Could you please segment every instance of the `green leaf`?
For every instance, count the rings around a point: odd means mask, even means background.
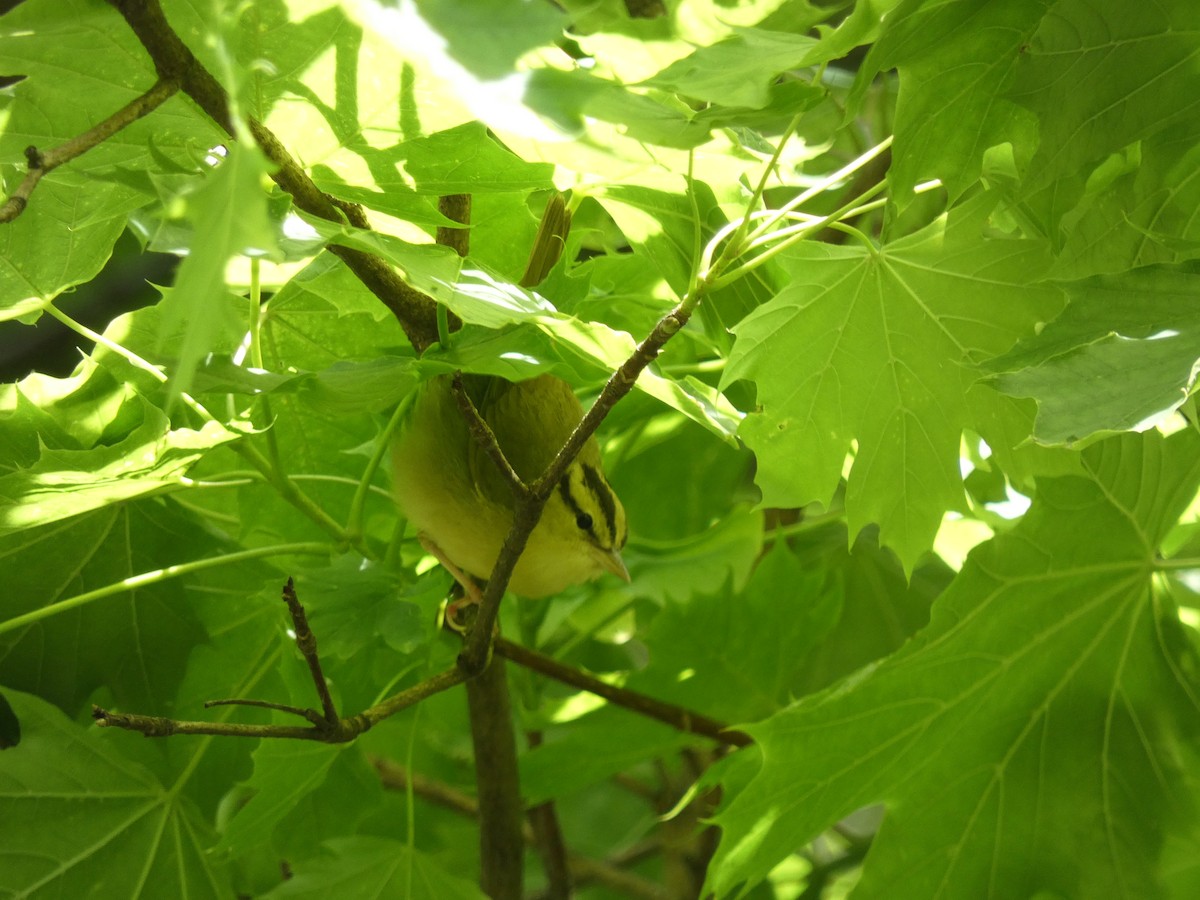
[[[522,796],[527,805],[571,796],[641,762],[668,754],[691,740],[688,736],[658,722],[634,715],[623,709],[607,706],[573,723],[568,735],[559,740],[549,741],[526,754],[520,760]]]
[[[731,513],[705,531],[662,546],[648,545],[627,553],[630,568],[635,574],[634,589],[638,595],[652,598],[663,604],[672,599],[682,603],[693,595],[729,580],[735,592],[742,589],[761,548],[763,522],[761,512],[741,510]]]
[[[601,441],[607,451],[606,474],[622,500],[637,542],[656,547],[658,541],[668,542],[662,548],[667,556],[672,541],[707,531],[714,523],[723,522],[732,507],[748,499],[749,477],[754,460],[744,448],[736,448],[718,439],[678,413],[663,411],[650,397],[634,395],[619,403],[602,426]],[[688,459],[688,478],[679,478],[680,459]],[[686,542],[678,548],[686,555],[690,555]],[[644,429],[631,427],[645,423]]]
[[[252,795],[227,825],[219,843],[213,849],[213,853],[244,852],[270,840],[273,830],[299,804],[309,801],[325,781],[331,770],[346,755],[357,757],[359,751],[343,746],[332,746],[317,742],[299,741],[265,741],[254,752],[254,774],[245,784]],[[360,802],[350,806],[366,812],[366,805]]]
[[[0,676],[7,685],[32,691],[74,713],[94,691],[103,686],[119,703],[142,709],[171,694],[180,681],[188,650],[202,638],[189,598],[200,581],[150,580],[145,575],[224,550],[212,536],[170,508],[153,501],[106,508],[0,539],[0,557],[11,561],[10,591],[0,603]],[[121,583],[135,576],[139,578],[122,589],[78,606],[74,598]],[[72,547],[70,567],[62,564],[63,547]],[[20,616],[25,622],[18,628],[14,622]]]
[[[0,156],[6,160],[22,159],[25,148],[31,144],[44,151],[73,138],[125,106],[154,84],[158,76],[136,37],[113,8],[81,0],[33,0],[8,10],[0,21],[0,71],[27,76],[8,90],[13,96],[5,126],[0,133]],[[133,122],[49,177],[52,181],[69,172],[66,183],[78,187],[85,183],[78,174],[112,173],[118,165],[138,170],[158,171],[150,140],[160,157],[179,161],[198,157],[221,140],[221,131],[182,97],[177,95],[144,118]],[[87,103],[63,104],[63,97],[88,97]],[[34,190],[34,205],[43,187]],[[89,183],[88,194],[96,187]]]
[[[1043,481],[1038,500],[1015,530],[978,548],[935,608],[930,627],[887,661],[750,729],[764,749],[762,770],[717,819],[724,833],[708,886],[720,895],[762,878],[774,863],[844,815],[869,804],[884,803],[888,811],[857,892],[865,897],[1031,896],[1041,889],[1063,896],[1161,896],[1156,864],[1166,833],[1194,835],[1195,803],[1182,778],[1196,760],[1183,736],[1195,734],[1197,681],[1175,657],[1180,626],[1152,591],[1156,546],[1195,494],[1200,478],[1197,439],[1186,434],[1167,441],[1147,434],[1105,442],[1085,454],[1088,476]]]
[[[739,433],[759,458],[758,479],[766,504],[784,507],[831,503],[852,440],[858,443],[848,481],[846,503],[851,537],[870,522],[878,522],[882,542],[896,551],[908,570],[931,544],[944,510],[962,505],[962,491],[957,452],[963,427],[977,427],[978,410],[992,401],[971,391],[977,375],[972,362],[1006,349],[1058,310],[1059,291],[1029,283],[1048,264],[1043,246],[1035,242],[980,238],[981,218],[989,205],[984,201],[942,218],[917,234],[877,248],[804,243],[787,254],[793,282],[734,328],[736,341],[722,384],[748,377],[757,383],[760,411],[748,416]]]
[[[660,274],[678,298],[684,297],[690,285],[696,251],[729,222],[710,187],[702,182],[692,182],[692,195],[627,185],[612,186],[605,190],[605,205],[631,244],[654,263]],[[727,326],[741,319],[772,296],[777,290],[779,273],[770,265],[763,265],[730,285],[712,292],[699,307],[699,315],[705,326],[706,336],[720,347],[728,344]]]
[[[1200,202],[1200,138],[1194,122],[1189,121],[1132,146],[1128,152],[1116,154],[1095,170],[1089,180],[1083,200],[1063,218],[1064,246],[1054,269],[1055,276],[1066,280],[1098,274],[1115,274],[1153,264],[1180,263],[1200,257],[1200,226],[1191,215]]]
[[[323,166],[312,173],[314,183],[323,191],[333,196],[401,219],[410,223],[432,229],[441,226],[452,226],[452,221],[438,211],[432,198],[417,192],[398,179],[388,183],[386,191],[377,191],[346,183]]]
[[[699,100],[734,107],[762,108],[769,100],[769,86],[782,72],[808,65],[818,41],[806,35],[739,27],[733,34],[710,46],[700,48],[686,58],[675,62],[648,80],[649,84],[681,93]]]
[[[178,488],[187,469],[212,448],[238,438],[237,433],[211,421],[199,429],[173,428],[166,414],[127,387],[116,384],[108,374],[88,361],[69,379],[56,379],[35,375],[0,392],[0,419],[9,442],[20,447],[11,469],[0,474],[0,535],[49,523],[153,493]],[[86,418],[76,418],[86,409]]]
[[[551,339],[547,342],[527,332],[512,332],[495,341],[489,333],[453,338],[448,353],[436,348],[423,356],[423,364],[431,363],[443,372],[466,366],[472,371],[517,378],[528,377],[552,367],[559,360],[570,370],[581,369],[598,377],[617,368],[635,352],[637,345],[632,337],[598,322],[587,322],[556,311],[546,299],[517,285],[501,282],[482,270],[465,270],[454,285],[444,284],[435,296],[452,289],[445,304],[466,322],[492,328],[521,323],[533,324]],[[731,443],[743,416],[717,389],[693,378],[669,379],[652,366],[640,375],[636,386]]]
[[[1134,8],[1118,0],[1058,0],[1022,51],[1022,62],[1007,92],[1009,98],[1038,113],[1040,137],[1036,154],[1030,162],[1028,188],[1035,189],[1072,174],[1135,141],[1152,136],[1177,123],[1193,121],[1200,108],[1200,72],[1196,65],[1200,52],[1191,36],[1200,25],[1200,8],[1187,0],[1171,0],[1145,8]]]
[[[319,636],[322,657],[350,659],[380,639],[398,653],[408,654],[429,643],[435,619],[434,611],[445,594],[445,585],[440,575],[425,578],[413,585],[402,585],[395,574],[349,555],[324,568],[301,570],[296,577],[296,589],[307,610],[311,626]]]
[[[25,728],[21,746],[5,751],[0,759],[0,815],[5,823],[5,840],[0,846],[0,890],[13,896],[88,896],[100,888],[112,897],[148,898],[167,895],[223,899],[231,894],[227,873],[206,851],[212,838],[210,829],[191,804],[140,765],[130,761],[112,736],[79,727],[41,699],[18,691],[8,694]]]
[[[954,574],[939,558],[926,557],[909,576],[892,553],[879,546],[874,528],[865,530],[855,541],[849,543],[843,523],[815,525],[790,541],[793,551],[806,572],[825,572],[823,591],[838,596],[840,609],[836,623],[819,645],[812,649],[793,689],[796,698],[815,692],[895,652],[928,624],[931,605],[946,588]],[[812,601],[818,608],[831,602],[823,597]]]
[[[428,136],[403,143],[396,150],[395,157],[412,180],[411,187],[420,193],[438,194],[547,190],[552,189],[553,166],[542,163],[527,163],[496,143],[481,123],[473,122]],[[386,191],[391,190],[392,184],[381,182],[378,187]]]
[[[1071,444],[1120,431],[1142,431],[1161,422],[1184,403],[1193,387],[1200,354],[1200,315],[1194,300],[1200,279],[1190,273],[1158,268],[1149,268],[1069,285],[1070,303],[1064,312],[1037,335],[1021,340],[1010,352],[988,363],[995,385],[1010,396],[1035,398],[1038,408],[1033,437],[1044,444]]]
[[[296,864],[290,879],[263,896],[272,900],[307,898],[314,900],[327,897],[332,893],[347,900],[376,900],[381,897],[402,897],[414,900],[482,900],[485,896],[474,884],[445,870],[426,854],[411,851],[404,843],[371,836],[357,836],[327,842],[325,855]]]
[[[123,210],[111,210],[119,193],[114,187],[88,183],[69,179],[46,178],[40,183],[31,203],[17,220],[0,226],[0,322],[16,319],[31,323],[52,300],[64,290],[93,279],[109,259],[113,247],[125,226]]]
[[[274,229],[267,215],[266,197],[261,181],[267,170],[267,161],[257,148],[244,142],[232,142],[225,157],[215,167],[203,186],[191,195],[188,206],[190,215],[205,228],[205,239],[196,241],[179,268],[174,289],[164,307],[167,329],[184,320],[189,323],[180,346],[173,348],[177,363],[171,374],[170,385],[173,395],[188,391],[196,368],[214,339],[220,320],[207,312],[212,298],[225,290],[225,268],[235,254],[272,255],[277,253]]]
[[[257,395],[265,393],[299,393],[304,401],[315,409],[330,415],[360,415],[365,412],[378,412],[395,405],[416,383],[413,375],[414,359],[408,358],[384,357],[367,362],[340,361],[319,372],[299,372],[283,374],[236,364],[228,357],[211,356],[198,368],[194,387],[197,393],[218,392]]]
[[[157,135],[158,151],[169,158],[185,158],[218,142],[217,129],[179,98],[172,98],[162,107],[41,180],[20,217],[0,227],[0,321],[13,318],[36,319],[39,311],[61,291],[94,278],[108,259],[130,210],[146,202],[141,192],[113,181],[95,180],[122,167],[157,170],[149,148],[150,137]],[[112,8],[79,0],[35,0],[8,11],[0,21],[0,71],[26,76],[5,91],[12,94],[0,134],[0,170],[6,195],[15,189],[25,172],[24,152],[29,145],[46,152],[87,130],[131,101],[155,82],[155,73],[136,38]],[[63,104],[62,97],[87,97],[87,103]]]
[[[688,106],[671,95],[656,91],[633,94],[625,86],[597,77],[594,73],[578,70],[567,72],[551,69],[542,69],[532,72],[523,100],[530,108],[568,134],[584,136],[592,122],[599,121],[612,126],[631,140],[686,150],[705,143],[709,139],[711,124],[701,123]]]
[[[503,630],[603,678],[753,730],[760,743],[735,753],[511,666],[512,711],[545,739],[521,761],[524,798],[554,798],[571,860],[630,860],[623,887],[580,885],[589,895],[685,891],[702,864],[718,893],[772,894],[915,898],[1152,898],[1197,896],[1197,560],[1197,436],[1097,438],[1173,408],[1195,419],[1196,333],[1198,14],[1190,0],[1138,6],[1111,0],[719,0],[400,2],[163,0],[165,20],[223,89],[234,121],[256,118],[330,197],[363,206],[372,230],[312,219],[269,182],[253,141],[231,140],[184,92],[45,177],[21,217],[1,226],[0,393],[0,518],[29,525],[0,537],[0,740],[22,739],[0,753],[0,896],[480,896],[479,822],[430,798],[437,787],[472,794],[473,728],[459,688],[425,699],[340,749],[199,736],[156,740],[69,725],[20,691],[84,720],[90,703],[192,721],[288,722],[279,710],[204,702],[235,697],[305,707],[318,703],[278,594],[290,575],[306,607],[337,709],[349,716],[453,663],[460,641],[434,630],[434,611],[449,580],[397,516],[384,470],[362,483],[394,408],[420,379],[457,369],[519,379],[553,371],[589,400],[692,284],[701,250],[766,185],[757,216],[808,195],[788,224],[837,211],[865,189],[872,202],[802,245],[753,258],[756,267],[708,295],[598,432],[607,477],[626,505],[632,582],[583,584],[548,602],[503,606]],[[24,175],[26,146],[47,150],[80,135],[156,83],[155,63],[114,5],[96,0],[25,0],[0,17],[0,182],[11,193]],[[367,253],[468,322],[418,358],[395,315],[336,256],[347,246]],[[95,349],[70,333],[86,361],[69,379],[15,370],[56,364],[33,343],[62,329],[27,327],[52,302],[105,337]],[[575,223],[560,259],[534,292],[518,284],[549,191],[567,194]],[[433,243],[439,194],[474,195],[469,255]],[[186,259],[155,301],[109,276],[144,279],[136,243]],[[891,148],[854,174],[830,176],[892,134]],[[531,852],[523,893],[543,892],[546,875]],[[726,832],[715,862],[707,823],[715,811]],[[415,776],[411,806],[385,760]],[[945,189],[908,192],[934,176]]]
[[[824,587],[822,570],[806,570],[784,544],[778,543],[756,566],[742,590],[697,591],[691,598],[670,603],[643,636],[650,653],[651,664],[631,678],[627,686],[732,723],[749,721],[770,715],[792,699],[801,673],[807,668],[809,653],[827,638],[841,615],[841,591]]]
[[[20,721],[7,698],[0,693],[0,750],[6,750],[17,746],[21,739],[21,730]]]
[[[940,179],[954,199],[979,177],[986,149],[1009,140],[1020,153],[1036,141],[1036,117],[1005,92],[1015,79],[1025,50],[1052,0],[1011,0],[984,4],[936,3],[908,0],[885,18],[880,38],[872,47],[859,74],[855,93],[861,95],[876,75],[892,68],[899,69],[899,95],[896,106],[894,161],[887,177],[901,199],[919,182],[932,178]],[[1075,79],[1060,71],[1053,75],[1074,85]]]

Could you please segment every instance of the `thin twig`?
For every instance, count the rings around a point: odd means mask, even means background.
[[[191,721],[129,713],[118,713],[93,705],[92,716],[99,727],[115,727],[140,733],[147,737],[165,737],[177,735],[209,735],[251,738],[284,738],[337,743],[352,740],[357,734],[342,736],[332,731],[321,731],[311,727]]]
[[[29,169],[21,183],[0,208],[0,223],[12,221],[24,211],[33,192],[41,178],[56,168],[82,155],[105,141],[121,130],[159,107],[179,90],[179,83],[168,79],[160,79],[151,88],[111,115],[86,131],[47,151],[40,151],[31,145],[25,152]]]
[[[331,725],[335,724],[339,718],[322,669],[318,654],[316,637],[309,626],[304,608],[296,596],[293,579],[289,576],[282,592],[283,600],[287,605],[294,624],[295,641],[305,659],[314,683],[314,687],[321,702],[325,722]]]
[[[452,392],[472,437],[490,457],[516,497],[522,497],[529,493],[528,487],[515,471],[507,459],[492,429],[482,416],[466,391],[462,371],[456,371],[452,379]]]
[[[315,741],[334,744],[349,742],[390,716],[433,695],[462,683],[466,677],[456,668],[452,668],[423,681],[354,716],[340,719],[332,725],[321,724],[310,727],[187,721],[135,714],[117,713],[93,705],[92,718],[102,727],[116,727],[138,732],[148,737],[164,737],[179,734],[195,734],[255,738],[281,738]]]
[[[665,723],[685,732],[700,735],[725,744],[740,747],[748,746],[754,742],[749,735],[701,714],[628,689],[609,684],[572,667],[501,637],[496,637],[494,647],[495,653],[517,664],[550,678],[605,698],[614,704]]]
[[[315,724],[321,722],[321,715],[315,710],[260,700],[244,698],[230,698],[205,701],[203,705],[205,709],[223,706],[243,706],[273,710],[297,716]]]
[[[566,845],[554,802],[552,798],[527,810],[527,819],[535,838],[534,846],[541,860],[547,881],[547,887],[544,893],[548,900],[569,900],[573,894],[573,886]],[[544,742],[541,731],[530,731],[526,734],[530,749],[535,749]]]
[[[575,854],[568,854],[568,863],[572,876],[578,885],[596,882],[619,892],[624,896],[646,900],[666,900],[667,894],[663,888],[641,877],[625,871],[621,867],[635,864],[662,851],[657,843],[646,843],[607,861],[601,861]],[[465,817],[478,818],[479,808],[475,798],[451,786],[415,772],[385,758],[375,757],[370,760],[380,777],[381,783],[386,789],[403,792],[411,785],[415,794],[426,800]],[[527,824],[522,830],[523,841],[531,847],[535,842],[535,834]]]

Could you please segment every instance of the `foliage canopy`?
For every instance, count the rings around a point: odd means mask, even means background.
[[[25,0],[0,23],[0,130],[0,179],[22,208],[0,227],[0,327],[12,334],[51,316],[77,332],[85,351],[74,372],[0,384],[0,569],[0,877],[0,892],[17,896],[408,896],[479,897],[478,825],[453,805],[474,792],[470,718],[458,689],[431,695],[345,745],[202,735],[147,741],[90,723],[90,705],[187,720],[297,724],[282,711],[202,703],[249,696],[307,709],[314,686],[277,598],[287,576],[307,609],[336,707],[348,716],[453,665],[458,642],[433,624],[448,582],[397,518],[380,461],[400,403],[423,378],[458,370],[521,379],[553,371],[590,399],[673,308],[696,311],[600,426],[607,469],[629,513],[631,585],[596,581],[546,603],[504,602],[503,635],[626,690],[743,729],[740,749],[652,720],[525,667],[508,665],[525,804],[554,802],[582,896],[716,896],[1170,898],[1200,896],[1196,818],[1200,444],[1193,399],[1200,348],[1200,7],[1191,0],[999,0],[544,2],[422,0],[162,0],[167,23],[203,66],[174,74],[126,0]],[[128,231],[144,250],[181,257],[153,302],[92,331],[80,322],[89,290]],[[574,218],[561,259],[535,290],[520,283],[544,207],[561,191]],[[375,265],[462,320],[455,332],[388,304]],[[58,167],[48,155],[156,89],[163,95]],[[444,245],[456,226],[440,197],[471,195],[468,255]],[[529,884],[555,883],[545,856],[529,853]],[[21,196],[30,163],[45,174]]]

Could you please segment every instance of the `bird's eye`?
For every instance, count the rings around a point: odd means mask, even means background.
[[[593,524],[593,519],[588,513],[579,513],[576,517],[576,525],[582,530],[587,531],[591,531]]]

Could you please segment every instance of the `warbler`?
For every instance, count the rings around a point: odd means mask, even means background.
[[[475,578],[488,579],[513,521],[514,503],[513,491],[492,457],[471,434],[455,396],[452,377],[443,374],[420,385],[392,446],[394,493],[399,509],[450,563]],[[604,475],[598,443],[592,436],[572,462],[550,496],[508,583],[512,592],[523,597],[544,598],[608,572],[628,581],[629,575],[620,554],[627,538],[625,510]],[[556,376],[545,374],[519,383],[492,376],[464,376],[464,388],[517,475],[528,484],[544,472],[584,413],[571,387]]]

